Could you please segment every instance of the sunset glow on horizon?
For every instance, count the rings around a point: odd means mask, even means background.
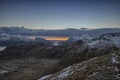
[[[44,37],[45,40],[56,41],[65,41],[69,39],[69,37]]]

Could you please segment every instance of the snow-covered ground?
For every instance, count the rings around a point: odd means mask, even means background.
[[[6,70],[0,69],[0,74],[10,73],[8,72],[10,71]]]
[[[37,80],[44,80],[53,75],[47,75],[45,76],[44,76]]]
[[[98,39],[94,41],[94,40],[88,43],[89,47],[94,48],[102,48],[105,47],[103,48],[108,47],[113,47],[120,48],[120,36],[114,36],[110,35],[106,35],[100,39]]]
[[[0,46],[0,51],[4,50],[6,47],[4,46]]]

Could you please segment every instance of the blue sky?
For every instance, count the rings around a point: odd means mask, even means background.
[[[0,26],[24,26],[28,28],[39,29],[54,29],[73,28],[120,28],[120,1],[118,0],[90,0],[92,1],[86,0],[79,0],[81,1],[75,0],[35,0],[0,0]]]

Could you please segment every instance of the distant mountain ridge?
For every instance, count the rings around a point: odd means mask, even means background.
[[[94,29],[79,29],[71,28],[63,29],[51,30],[37,29],[30,29],[23,27],[0,27],[0,34],[3,33],[9,34],[12,35],[16,34],[17,35],[33,35],[48,36],[81,36],[85,34],[89,34],[91,36],[98,36],[105,33],[120,32],[120,28],[108,28]]]
[[[31,39],[27,37],[30,36],[28,37],[32,36],[30,37],[35,36],[54,36],[69,37],[69,40],[68,40],[64,42],[60,42],[60,44],[66,44],[74,42],[82,38],[84,38],[84,41],[89,41],[88,37],[89,38],[94,38],[103,34],[110,33],[120,32],[120,28],[109,28],[93,29],[89,29],[83,28],[79,29],[71,28],[64,29],[52,30],[36,29],[30,29],[23,27],[0,27],[0,46],[6,46],[19,44],[26,43],[37,43],[41,42],[39,43],[50,44],[54,44],[54,42],[51,43],[50,41],[46,41],[46,40],[40,37],[36,37],[35,40],[31,40]]]

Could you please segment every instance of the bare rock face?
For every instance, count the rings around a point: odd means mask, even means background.
[[[114,67],[116,74],[115,76],[117,80],[120,80],[120,50],[116,50],[115,54],[114,52],[113,54],[112,61],[114,65]]]

